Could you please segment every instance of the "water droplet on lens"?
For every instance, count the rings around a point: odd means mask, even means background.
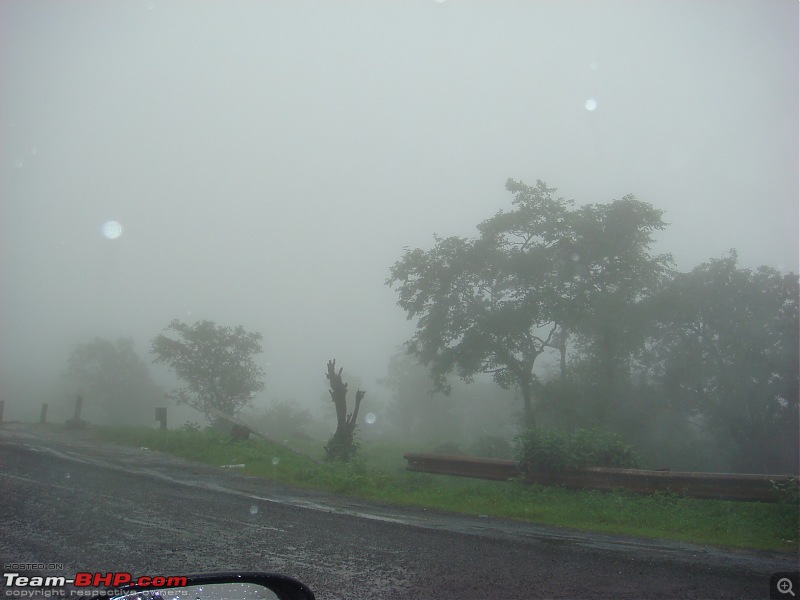
[[[598,104],[596,100],[592,98],[591,98],[586,101],[585,106],[588,111],[593,111],[597,108]]]
[[[66,479],[70,479],[71,477],[69,473],[67,472],[65,476]]]
[[[271,463],[273,466],[277,466],[279,464],[280,460],[278,457],[273,457],[271,461]]]
[[[365,417],[365,422],[368,424],[374,424],[376,421],[376,415],[373,413],[368,413]]]
[[[251,515],[256,515],[258,512],[258,507],[255,505],[251,505],[249,511]]]
[[[103,223],[101,230],[104,237],[111,240],[119,238],[122,232],[122,225],[117,221],[111,220]]]
[[[574,262],[580,261],[579,260],[580,258],[578,254],[577,253],[573,253],[571,256],[571,260]]]

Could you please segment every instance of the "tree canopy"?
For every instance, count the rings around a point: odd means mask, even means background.
[[[661,212],[629,195],[610,204],[588,205],[576,209],[573,202],[554,197],[554,190],[539,180],[534,187],[509,179],[505,187],[514,195],[512,211],[502,211],[478,225],[478,238],[436,237],[431,250],[411,249],[393,265],[386,284],[397,287],[399,303],[410,319],[418,318],[416,332],[406,347],[427,367],[439,389],[447,389],[446,376],[453,371],[469,383],[478,373],[490,373],[501,387],[518,386],[523,399],[525,422],[533,424],[533,400],[538,379],[534,373],[535,360],[549,348],[560,349],[563,366],[567,336],[572,334],[601,335],[595,320],[601,318],[604,304],[634,303],[648,293],[668,271],[670,256],[650,254],[653,232],[665,228]]]
[[[755,271],[737,268],[737,255],[733,250],[729,256],[702,264],[689,273],[677,275],[664,290],[652,299],[655,330],[652,335],[645,361],[654,380],[662,386],[672,402],[705,425],[721,446],[730,449],[732,467],[739,471],[762,472],[770,469],[797,470],[800,361],[800,291],[797,274],[784,274],[763,265]]]
[[[175,337],[163,334],[158,335],[152,342],[151,352],[155,357],[155,362],[169,366],[186,385],[169,395],[179,403],[187,405],[203,413],[211,423],[215,422],[222,416],[235,416],[243,408],[251,405],[256,393],[264,389],[263,377],[265,371],[254,361],[254,356],[263,352],[261,344],[262,334],[255,332],[247,332],[241,325],[234,328],[218,326],[213,321],[203,320],[190,325],[174,319],[164,331],[173,333]]]

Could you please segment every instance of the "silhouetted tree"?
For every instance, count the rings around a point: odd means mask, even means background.
[[[351,414],[347,414],[347,400],[348,384],[342,381],[342,368],[337,372],[335,368],[335,360],[328,361],[326,377],[330,386],[329,392],[336,411],[337,421],[337,427],[335,433],[325,445],[326,455],[329,460],[349,461],[354,457],[357,450],[355,435],[358,414],[361,403],[365,395],[365,391],[359,389],[356,391],[354,408]]]

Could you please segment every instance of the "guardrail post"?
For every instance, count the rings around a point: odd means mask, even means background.
[[[155,407],[155,418],[160,424],[160,430],[167,430],[167,407]]]
[[[39,423],[42,424],[46,424],[47,420],[48,403],[43,403],[42,406],[41,410]]]
[[[73,418],[67,420],[65,424],[67,428],[72,429],[81,429],[86,426],[86,422],[81,419],[81,415],[83,400],[83,396],[79,395],[76,398],[74,414]]]
[[[80,421],[82,409],[83,400],[83,396],[79,395],[76,398],[76,400],[73,418],[76,421]]]
[[[4,400],[0,400],[0,426],[1,424],[2,426],[3,422]]]

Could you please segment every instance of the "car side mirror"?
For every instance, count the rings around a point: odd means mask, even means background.
[[[273,600],[315,600],[313,592],[301,582],[285,575],[268,573],[211,573],[169,579],[178,580],[176,585],[154,586],[129,585],[107,591],[108,595],[115,600]]]

